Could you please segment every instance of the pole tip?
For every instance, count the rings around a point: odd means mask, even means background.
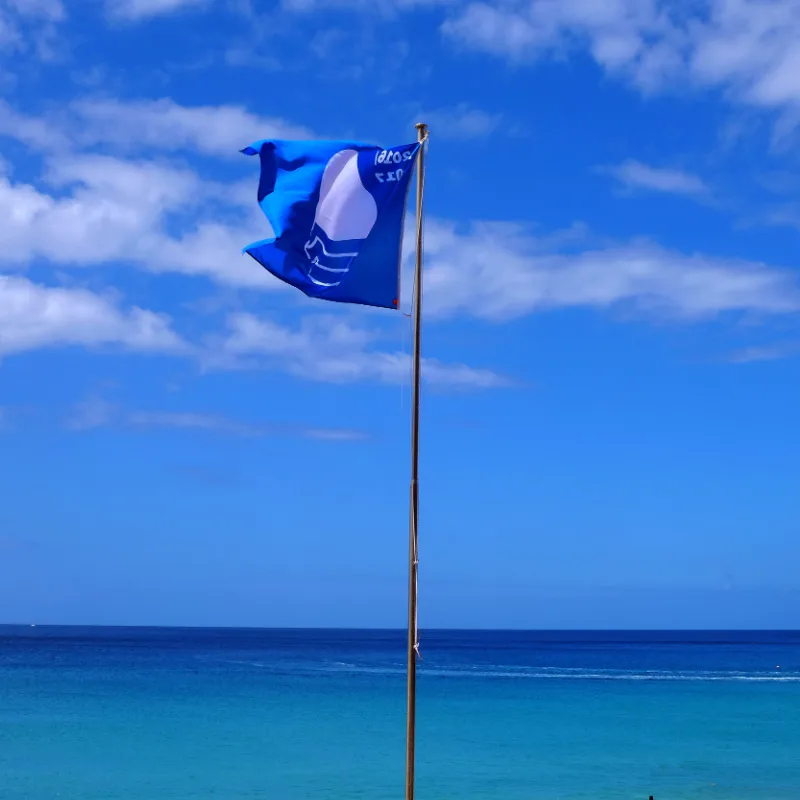
[[[419,139],[425,138],[424,137],[428,132],[428,124],[420,122],[415,125],[418,132]]]

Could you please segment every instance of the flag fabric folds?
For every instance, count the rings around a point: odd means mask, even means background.
[[[258,202],[273,228],[273,237],[250,244],[244,250],[273,275],[303,291],[307,296],[334,301],[390,308],[398,308],[403,227],[409,184],[420,146],[418,142],[388,149],[356,142],[261,140],[242,150],[245,155],[259,155],[261,167]]]

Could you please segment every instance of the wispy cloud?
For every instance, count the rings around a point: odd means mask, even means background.
[[[457,0],[281,0],[282,6],[288,10],[296,12],[310,12],[318,9],[327,8],[351,9],[368,13],[393,14],[399,11],[438,6],[446,6],[457,2]]]
[[[800,229],[800,205],[793,203],[788,203],[769,208],[757,221],[773,226],[782,226]]]
[[[800,312],[800,284],[795,273],[754,262],[675,252],[643,240],[598,248],[579,248],[574,241],[561,245],[557,237],[537,237],[526,226],[507,223],[475,223],[464,230],[452,222],[430,221],[426,235],[426,311],[434,316],[466,315],[498,321],[519,317],[538,310],[565,308],[611,308],[622,305],[659,318],[667,316],[686,321],[733,312],[773,315]]]
[[[202,180],[194,171],[154,161],[132,161],[106,156],[77,154],[56,158],[47,164],[46,180],[56,190],[52,194],[27,183],[20,183],[0,174],[0,230],[3,240],[0,265],[23,267],[38,257],[57,265],[79,267],[115,262],[128,263],[151,272],[170,272],[209,277],[218,283],[264,289],[281,289],[281,285],[240,253],[244,245],[269,233],[269,227],[253,200],[250,209],[243,211],[238,185],[221,185]],[[193,211],[177,229],[172,218]]]
[[[73,406],[65,422],[65,426],[68,430],[83,431],[111,426],[118,417],[119,409],[117,405],[97,396],[93,396]]]
[[[123,102],[116,100],[85,100],[75,102],[70,109],[74,117],[74,135],[81,144],[111,144],[127,151],[156,150],[167,151],[190,150],[208,155],[230,158],[243,158],[239,151],[253,141],[265,138],[292,139],[306,139],[316,137],[312,131],[278,117],[265,117],[254,114],[242,107],[233,105],[209,106],[182,106],[167,98],[148,100]]]
[[[4,12],[9,14],[14,13],[21,17],[45,19],[53,21],[59,21],[63,19],[65,15],[65,10],[62,0],[2,0],[2,5]]]
[[[354,429],[314,427],[285,423],[261,423],[245,422],[220,415],[181,411],[134,411],[127,414],[126,423],[129,428],[152,429],[167,428],[202,431],[246,438],[260,438],[268,436],[286,436],[335,442],[362,441],[369,438],[366,432]]]
[[[39,349],[76,345],[94,349],[111,346],[124,350],[178,355],[199,360],[206,368],[275,369],[309,379],[336,383],[366,381],[401,383],[407,380],[410,368],[407,354],[379,349],[382,332],[355,327],[330,315],[308,315],[299,327],[293,328],[247,314],[232,315],[225,334],[209,335],[206,341],[190,344],[173,329],[171,319],[165,315],[134,307],[125,310],[115,296],[104,296],[85,289],[40,285],[23,276],[0,275],[0,357]],[[456,388],[489,388],[504,385],[508,382],[490,370],[474,369],[465,365],[450,365],[431,360],[426,363],[427,380],[438,386]],[[85,412],[83,425],[103,424],[106,408],[96,404]],[[184,425],[213,424],[208,419],[184,417]],[[176,418],[171,421],[177,426],[181,420]]]
[[[55,124],[54,120],[22,114],[7,103],[0,99],[0,135],[19,140],[29,148],[49,151],[68,149],[72,143],[71,139]]]
[[[0,275],[0,356],[49,347],[76,345],[91,347],[114,345],[127,350],[178,354],[187,352],[189,346],[173,331],[169,317],[135,307],[123,310],[113,300],[84,289],[50,287],[34,283],[23,277]]]
[[[207,361],[209,368],[277,368],[302,378],[333,383],[375,382],[387,384],[400,384],[409,382],[411,365],[409,355],[398,351],[386,351],[378,347],[382,334],[378,331],[354,326],[346,319],[325,315],[308,316],[295,328],[246,313],[240,313],[229,316],[229,334],[215,347],[208,351]],[[483,389],[507,386],[512,382],[491,370],[478,369],[461,364],[447,364],[426,358],[423,365],[423,378],[436,387],[452,389]]]
[[[706,196],[710,193],[707,185],[697,176],[681,170],[669,168],[658,168],[633,160],[627,160],[621,164],[610,167],[603,167],[598,170],[611,176],[627,189],[638,189],[661,193],[692,196]]]
[[[208,277],[223,284],[268,290],[285,288],[240,252],[247,243],[270,235],[269,225],[255,202],[255,177],[247,183],[222,183],[204,178],[181,162],[166,161],[167,154],[179,150],[214,155],[238,155],[238,149],[251,140],[240,136],[301,137],[310,133],[288,123],[256,116],[236,106],[186,107],[165,100],[148,102],[87,101],[75,103],[60,116],[31,117],[0,104],[0,136],[8,136],[45,153],[45,166],[41,181],[17,182],[0,168],[0,227],[5,245],[0,252],[0,265],[24,266],[38,257],[62,266],[84,266],[112,262],[129,263],[152,272],[171,272]],[[83,150],[100,145],[113,148],[117,155],[101,155]],[[138,155],[119,155],[136,149]]]
[[[458,7],[442,27],[445,36],[468,47],[517,61],[536,59],[585,49],[608,73],[626,78],[647,94],[679,84],[690,87],[717,87],[727,90],[727,96],[747,105],[789,111],[797,123],[796,107],[800,99],[800,18],[797,0],[772,0],[767,3],[756,0],[707,0],[689,5],[678,0],[622,0],[606,3],[588,3],[584,0],[512,0],[503,3],[473,2]]]
[[[39,61],[49,61],[55,56],[53,44],[56,40],[58,27],[66,18],[65,6],[61,0],[0,0],[0,56],[9,55],[7,63],[0,62],[0,81],[5,77],[13,79],[14,74],[20,69],[19,58],[31,55]]]
[[[779,360],[800,355],[800,342],[795,341],[775,343],[771,345],[747,347],[733,352],[728,358],[728,362],[739,364],[758,362]]]
[[[503,115],[499,113],[491,113],[471,107],[468,103],[461,103],[455,106],[440,108],[432,110],[418,112],[413,121],[414,123],[421,120],[427,123],[438,138],[446,139],[467,140],[485,138],[498,131],[503,121]]]
[[[215,0],[105,0],[106,9],[109,16],[112,20],[123,20],[131,22],[137,22],[151,18],[170,14],[185,10],[197,9],[211,4]]]
[[[76,152],[101,145],[117,154],[170,153],[185,151],[227,159],[244,159],[240,151],[255,140],[266,138],[305,139],[320,138],[318,133],[279,117],[258,115],[238,105],[194,106],[181,105],[168,98],[122,101],[117,99],[93,97],[75,100],[57,111],[38,116],[22,113],[0,99],[0,135],[16,139],[28,147],[47,153],[69,151]]]
[[[255,422],[238,420],[225,415],[183,410],[131,410],[109,402],[101,397],[92,397],[73,407],[65,422],[65,426],[71,431],[84,431],[102,428],[115,427],[132,430],[150,430],[167,429],[191,431],[243,438],[257,438],[284,436],[334,442],[347,442],[362,441],[369,438],[367,433],[357,429],[316,427],[283,422]]]
[[[295,328],[247,313],[231,314],[226,330],[191,343],[174,330],[169,316],[134,307],[124,310],[116,300],[85,289],[43,286],[20,276],[0,275],[0,357],[46,348],[80,346],[91,349],[110,348],[126,351],[167,354],[191,359],[206,369],[266,369],[288,373],[304,379],[332,383],[373,382],[396,385],[410,380],[409,354],[381,348],[386,330],[357,327],[333,315],[309,315]],[[431,385],[448,389],[485,389],[511,385],[507,379],[489,370],[425,359],[425,378]],[[140,413],[126,415],[127,426],[205,427],[219,431],[227,426],[230,434],[266,433],[266,429],[237,428],[234,423],[204,415],[185,414],[161,417]],[[72,422],[74,427],[104,427],[119,411],[113,406],[98,400],[86,405]],[[339,432],[306,430],[306,435],[318,438],[336,438]]]
[[[35,25],[52,24],[63,21],[66,16],[65,8],[62,0],[0,0],[0,48],[18,49],[24,47],[25,43],[23,40],[26,26],[31,24]]]

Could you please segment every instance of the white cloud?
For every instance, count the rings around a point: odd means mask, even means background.
[[[314,139],[318,135],[304,127],[277,117],[261,116],[235,105],[201,106],[183,106],[168,98],[151,100],[82,99],[73,101],[69,106],[39,117],[22,114],[0,100],[0,135],[17,139],[26,146],[46,152],[79,150],[104,145],[123,153],[190,151],[210,156],[234,159],[245,159],[240,151],[254,141],[261,139]]]
[[[296,139],[314,138],[314,134],[307,129],[290,123],[280,118],[258,116],[239,106],[182,106],[169,99],[163,98],[158,100],[125,102],[114,100],[87,100],[75,102],[71,108],[77,120],[74,133],[83,145],[110,144],[130,150],[150,149],[168,151],[190,150],[208,155],[243,159],[239,151],[256,140],[273,138]]]
[[[800,2],[793,0],[715,0],[710,4],[708,21],[697,31],[688,58],[691,73],[697,79],[709,85],[732,85],[745,100],[760,105],[777,107],[800,102]]]
[[[695,196],[707,195],[709,191],[704,182],[697,176],[680,170],[667,168],[658,168],[633,160],[627,160],[621,164],[604,170],[628,189],[643,189],[662,193]]]
[[[111,427],[117,427],[142,430],[173,429],[204,432],[246,438],[262,438],[268,436],[288,436],[337,442],[366,440],[367,436],[363,431],[345,428],[310,427],[286,423],[267,423],[242,421],[223,415],[191,411],[162,411],[126,409],[95,395],[76,405],[66,419],[66,427],[71,430],[80,431]]]
[[[327,315],[308,316],[296,330],[244,313],[231,315],[226,334],[209,338],[201,347],[188,344],[173,329],[169,317],[136,307],[122,309],[115,300],[84,289],[40,286],[23,277],[0,275],[0,357],[51,347],[80,346],[93,349],[111,346],[129,351],[170,354],[199,360],[207,368],[238,369],[275,369],[306,379],[331,383],[374,382],[395,384],[409,380],[410,362],[407,353],[385,352],[371,346],[381,338],[380,333],[352,327],[349,323]],[[244,436],[291,432],[288,427],[247,426],[204,414],[161,412],[125,414],[125,426],[202,428]],[[427,360],[424,367],[426,380],[434,385],[449,388],[490,388],[507,385],[507,381],[491,371]],[[72,428],[84,429],[120,423],[119,408],[96,397],[77,409],[70,422]],[[341,430],[303,429],[302,435],[317,438],[344,438]]]
[[[230,333],[209,355],[208,366],[220,368],[254,367],[259,365],[281,369],[299,377],[326,382],[341,383],[372,381],[387,384],[401,384],[410,381],[410,357],[407,353],[382,351],[372,346],[381,336],[378,332],[354,327],[348,322],[332,316],[318,315],[305,318],[297,328],[289,328],[267,319],[261,319],[247,312],[229,316]],[[456,389],[490,388],[508,385],[508,381],[492,371],[472,368],[461,364],[445,364],[426,358],[423,365],[423,378],[433,385]]]
[[[471,107],[466,103],[461,103],[455,106],[419,113],[414,121],[420,120],[426,122],[438,138],[467,140],[487,137],[497,131],[503,119],[502,114],[493,114]]]
[[[166,100],[141,103],[81,102],[54,118],[25,116],[0,103],[0,135],[13,137],[30,147],[44,151],[46,168],[40,183],[14,182],[0,161],[0,266],[23,267],[38,257],[63,266],[84,266],[115,262],[128,263],[149,271],[208,276],[220,284],[269,290],[285,288],[240,251],[246,244],[270,236],[270,225],[256,204],[258,161],[252,158],[253,176],[246,181],[223,183],[201,179],[198,173],[160,158],[134,159],[80,152],[82,147],[101,144],[127,149],[171,150],[192,149],[215,155],[238,154],[235,149],[260,136],[300,136],[309,133],[276,120],[260,118],[234,106],[186,108]]]
[[[251,259],[241,255],[242,246],[268,235],[270,229],[253,199],[249,211],[241,211],[238,187],[203,181],[192,171],[151,161],[128,161],[106,156],[62,156],[51,161],[45,179],[60,192],[48,194],[28,184],[16,183],[0,175],[0,237],[3,241],[0,264],[19,268],[38,258],[63,266],[85,266],[116,262],[129,263],[148,271],[207,276],[221,284],[271,289],[281,286]],[[172,220],[188,214],[190,219],[175,229]],[[226,224],[214,218],[235,220]]]
[[[474,48],[520,60],[564,52],[577,45],[586,44],[600,63],[610,69],[618,68],[633,62],[639,64],[645,56],[645,37],[657,41],[667,36],[673,28],[668,16],[660,11],[655,0],[611,0],[604,2],[589,0],[514,0],[504,3],[473,2],[462,7],[443,27],[444,33]]]
[[[18,140],[29,148],[45,150],[63,150],[69,148],[71,143],[69,138],[55,125],[53,120],[27,116],[18,112],[6,103],[0,99],[0,136],[7,136]]]
[[[245,313],[231,315],[226,334],[210,338],[202,347],[189,345],[173,329],[169,317],[135,307],[123,310],[115,300],[84,289],[42,286],[22,277],[0,275],[0,357],[46,348],[70,346],[93,348],[112,346],[131,351],[172,354],[199,359],[206,368],[274,369],[307,379],[331,383],[374,382],[393,384],[407,382],[411,371],[408,354],[383,351],[374,346],[381,338],[381,333],[357,328],[331,315],[307,316],[295,330]],[[448,388],[491,388],[507,385],[509,381],[488,370],[475,369],[461,364],[444,364],[435,360],[425,360],[424,375],[430,384]],[[198,428],[206,426],[222,431],[223,423],[204,416],[149,417],[128,415],[126,425],[166,425]],[[79,422],[73,422],[73,427],[100,427],[117,418],[117,408],[98,399],[80,409]],[[324,430],[312,433],[319,438],[334,438],[334,433]],[[229,427],[227,432],[247,435],[246,429]],[[259,427],[256,435],[266,435],[268,429]]]
[[[564,54],[578,48],[586,48],[598,64],[609,72],[627,77],[647,93],[677,83],[722,88],[743,103],[785,110],[800,105],[800,0],[701,0],[695,3],[649,0],[512,0],[500,3],[474,2],[458,10],[443,26],[445,35],[469,47],[515,60],[524,60]]]
[[[171,328],[170,320],[166,316],[138,308],[122,309],[113,301],[87,290],[44,286],[20,277],[0,275],[0,356],[49,347],[76,345],[91,347],[113,345],[129,350],[144,352],[182,353],[187,351],[187,346]]]
[[[524,226],[505,223],[477,223],[461,233],[455,224],[432,221],[426,227],[425,312],[438,316],[463,314],[495,321],[521,316],[537,310],[576,307],[604,309],[622,304],[643,312],[685,319],[702,318],[729,312],[780,314],[800,311],[800,286],[794,273],[752,262],[677,253],[647,242],[635,242],[616,246],[578,250],[573,242],[567,249],[555,239],[535,237]]]
[[[167,15],[185,9],[196,9],[210,4],[211,0],[106,0],[106,6],[107,12],[112,19],[124,20],[135,22],[140,21],[154,17]]]

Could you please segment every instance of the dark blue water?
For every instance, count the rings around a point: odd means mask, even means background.
[[[403,794],[405,711],[404,632],[0,627],[0,796],[1,800],[215,798],[400,798]],[[615,798],[800,798],[800,633],[602,633],[424,632],[418,706],[418,798],[611,799]]]

